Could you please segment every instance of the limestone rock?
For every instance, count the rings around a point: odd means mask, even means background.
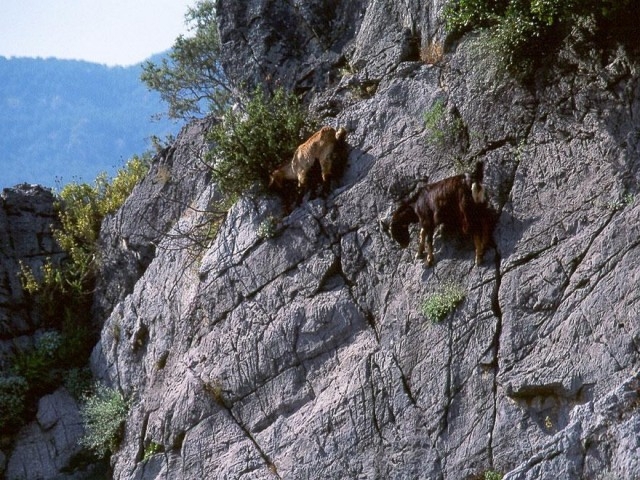
[[[77,403],[65,389],[61,388],[52,394],[45,396],[40,400],[38,409],[37,420],[23,427],[19,433],[5,472],[6,479],[31,478],[77,478],[72,473],[74,469],[73,463],[82,452],[82,448],[79,444],[79,439],[85,431],[80,417]],[[68,475],[60,474],[67,471]]]
[[[327,124],[348,126],[350,151],[346,172],[326,200],[307,201],[284,218],[276,197],[241,198],[230,210],[212,238],[207,210],[218,195],[200,162],[206,123],[188,126],[173,148],[156,157],[151,173],[103,228],[104,269],[97,293],[96,314],[104,328],[91,360],[94,374],[132,399],[121,447],[111,458],[114,479],[228,478],[408,478],[477,479],[494,470],[510,479],[640,477],[637,452],[638,410],[640,235],[640,79],[639,58],[604,51],[583,58],[565,44],[560,61],[525,86],[501,74],[490,54],[471,34],[448,46],[440,62],[423,62],[419,50],[444,38],[439,14],[445,3],[389,0],[284,2],[217,2],[225,68],[232,81],[252,86],[263,82],[297,89]],[[436,266],[428,268],[415,258],[416,241],[402,251],[381,226],[398,197],[416,178],[437,180],[459,172],[477,160],[485,161],[485,183],[498,218],[494,245],[481,266],[475,268],[472,242],[443,233],[436,237]],[[440,323],[431,323],[421,312],[422,304],[450,281],[464,288],[465,300]],[[260,235],[260,225],[274,217],[279,220],[273,238]],[[38,418],[42,425],[57,425],[44,407]],[[435,126],[425,126],[425,113],[440,115]]]
[[[207,149],[203,136],[214,120],[204,119],[191,123],[179,134],[174,145],[166,148],[154,157],[149,174],[135,188],[135,192],[115,214],[107,217],[103,222],[100,243],[101,260],[94,301],[93,317],[100,326],[117,302],[130,293],[135,283],[155,257],[157,244],[183,212],[188,211],[197,192],[205,189],[209,179],[208,171],[204,163],[204,155]]]
[[[53,238],[52,225],[57,221],[54,209],[54,197],[51,191],[36,185],[21,184],[15,187],[4,189],[0,197],[0,366],[5,364],[6,356],[11,354],[15,342],[28,341],[28,336],[33,334],[39,328],[43,327],[42,320],[35,309],[30,305],[29,300],[22,288],[19,275],[21,264],[38,274],[47,257],[61,258],[61,253]]]
[[[133,290],[109,316],[91,360],[95,373],[136,399],[127,421],[124,444],[113,458],[114,478],[173,478],[176,474],[209,478],[482,478],[485,471],[513,472],[511,478],[581,478],[582,472],[609,468],[626,476],[639,476],[633,441],[638,415],[633,399],[639,355],[637,336],[640,302],[637,291],[639,244],[638,168],[640,95],[620,96],[595,84],[590,73],[561,74],[531,91],[513,81],[495,82],[487,72],[492,66],[471,37],[462,41],[448,60],[450,68],[395,58],[396,68],[382,69],[373,95],[344,103],[329,123],[350,126],[348,171],[327,199],[306,202],[280,221],[275,238],[258,235],[263,220],[282,213],[276,198],[243,198],[230,210],[215,239],[194,253],[187,236],[174,235],[201,224],[205,214],[195,211],[174,218],[175,227],[160,239],[155,256]],[[438,264],[430,270],[414,258],[416,244],[402,251],[379,226],[400,191],[414,178],[439,179],[458,172],[457,159],[467,163],[484,159],[490,200],[499,215],[494,248],[487,255],[484,265],[474,268],[471,242],[441,234],[436,240]],[[420,312],[422,303],[448,281],[458,282],[467,294],[462,304],[441,323],[431,324]],[[438,143],[424,125],[424,114],[444,102],[446,118],[461,126]],[[241,8],[261,13],[260,28],[270,26],[266,9],[251,2],[220,19],[226,23]],[[620,90],[639,92],[640,80],[634,75],[620,80]],[[213,192],[200,190],[196,204],[207,205]],[[601,459],[610,446],[616,451],[610,462]],[[151,445],[160,445],[157,453],[146,455]]]

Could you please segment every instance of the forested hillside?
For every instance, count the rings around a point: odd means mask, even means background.
[[[132,155],[142,153],[151,147],[150,136],[154,135],[163,138],[168,134],[176,132],[179,126],[167,120],[153,120],[153,116],[164,110],[158,93],[149,91],[140,80],[141,66],[113,67],[85,62],[51,59],[11,58],[0,57],[0,103],[2,110],[0,117],[0,164],[2,171],[0,187],[7,187],[23,182],[54,186],[58,178],[64,183],[77,179],[90,182],[101,171],[112,172]]]

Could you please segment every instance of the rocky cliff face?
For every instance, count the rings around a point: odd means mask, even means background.
[[[565,43],[559,62],[526,87],[500,74],[491,57],[471,35],[439,57],[419,62],[421,48],[445,43],[437,18],[443,2],[347,1],[280,2],[220,0],[218,9],[225,67],[233,81],[284,83],[303,93],[328,124],[348,126],[351,150],[346,174],[326,200],[308,201],[282,220],[272,238],[260,234],[261,223],[281,211],[277,198],[244,198],[232,207],[214,239],[207,240],[208,210],[217,195],[199,161],[202,127],[194,125],[158,163],[102,234],[109,253],[104,279],[119,275],[120,292],[107,280],[101,290],[101,311],[109,313],[91,361],[95,374],[133,399],[121,448],[112,458],[114,479],[197,478],[482,478],[485,471],[501,472],[509,479],[633,478],[640,475],[638,462],[640,327],[640,235],[638,190],[640,175],[640,74],[638,59],[625,51],[576,50],[577,37]],[[416,243],[402,251],[380,227],[398,193],[415,177],[445,178],[477,159],[484,160],[491,203],[499,214],[495,243],[480,267],[473,267],[473,248],[466,240],[437,236],[436,267],[428,268],[414,258]],[[464,302],[442,322],[433,324],[420,312],[422,303],[450,281],[466,290]],[[444,106],[438,135],[425,126],[424,115]],[[114,273],[119,261],[132,266]]]
[[[49,256],[58,257],[63,255],[53,239],[51,226],[57,221],[54,206],[54,197],[51,191],[34,185],[23,184],[13,188],[4,189],[0,198],[0,365],[5,366],[9,354],[15,344],[29,344],[31,337],[38,329],[43,327],[43,320],[30,303],[22,288],[18,274],[21,264],[37,272]]]

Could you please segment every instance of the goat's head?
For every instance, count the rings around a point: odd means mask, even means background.
[[[483,186],[484,164],[482,161],[477,161],[475,169],[471,176],[471,192],[473,200],[476,204],[484,204],[486,201],[485,191]]]
[[[323,141],[335,142],[337,138],[337,134],[335,129],[329,126],[325,126],[320,129],[319,134],[320,132],[319,138]]]
[[[271,173],[269,179],[269,188],[275,190],[282,190],[285,184],[286,176],[282,168],[278,168]]]
[[[391,218],[390,225],[390,232],[393,239],[399,243],[402,248],[405,248],[409,245],[410,241],[409,225],[418,222],[418,217],[415,212],[413,206],[409,204],[403,203],[400,207],[396,209]]]

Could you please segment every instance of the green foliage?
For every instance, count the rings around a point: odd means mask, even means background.
[[[484,473],[484,480],[502,480],[503,476],[502,474],[496,471],[487,471],[485,472]]]
[[[277,235],[278,219],[270,214],[261,222],[258,228],[257,234],[259,238],[268,239],[273,238]]]
[[[164,452],[164,448],[161,444],[151,441],[144,451],[143,461],[147,461],[148,460],[154,455],[158,453]]]
[[[207,103],[208,109],[218,116],[227,109],[231,92],[226,79],[219,64],[220,46],[219,34],[215,20],[215,2],[208,0],[199,0],[193,8],[189,8],[185,17],[193,35],[186,37],[181,35],[176,40],[168,56],[158,64],[149,61],[144,64],[141,79],[150,89],[158,92],[169,107],[168,116],[172,118],[188,118],[203,114],[203,103]]]
[[[81,409],[81,414],[85,428],[85,435],[81,440],[81,444],[95,453],[98,457],[102,458],[116,451],[122,438],[124,423],[129,410],[129,403],[118,390],[97,383],[93,393],[84,397],[84,402]]]
[[[62,337],[59,332],[52,330],[43,333],[36,341],[34,348],[18,352],[12,359],[12,369],[16,375],[25,379],[29,388],[30,393],[36,392],[39,393],[46,391],[54,385],[58,379],[58,370],[54,368],[59,348],[62,342]]]
[[[73,253],[74,248],[86,249],[95,245],[102,220],[105,216],[116,211],[124,202],[134,187],[146,173],[148,169],[149,158],[134,156],[117,173],[111,180],[105,173],[98,175],[93,185],[73,182],[65,186],[60,193],[60,216],[62,228],[56,231],[56,239],[64,250]]]
[[[81,367],[88,357],[92,344],[92,335],[88,326],[79,321],[66,318],[62,323],[62,331],[50,330],[45,332],[35,341],[35,347],[19,351],[12,357],[11,370],[14,374],[26,380],[30,396],[34,399],[39,395],[49,392],[60,385],[65,375],[64,370]]]
[[[39,396],[57,388],[64,380],[72,394],[78,396],[87,389],[87,370],[78,370],[85,365],[95,340],[88,315],[91,304],[94,280],[98,260],[97,241],[101,224],[104,216],[114,212],[126,199],[135,185],[147,171],[149,159],[134,157],[110,180],[104,175],[100,175],[93,185],[74,183],[65,186],[60,192],[57,206],[60,224],[53,232],[58,244],[69,254],[65,262],[50,258],[35,272],[23,264],[19,275],[24,289],[39,308],[45,325],[53,329],[43,333],[37,340],[33,348],[18,351],[12,359],[10,370],[25,381],[28,396],[26,409],[32,409]]]
[[[280,87],[269,97],[260,89],[256,89],[242,111],[228,110],[219,124],[214,127],[208,138],[213,146],[206,159],[212,169],[214,179],[226,196],[239,196],[255,185],[267,187],[270,173],[285,161],[291,159],[300,141],[313,131],[317,124],[310,119],[306,110],[295,95],[286,92]]]
[[[57,206],[61,227],[54,229],[54,237],[62,249],[69,254],[69,259],[62,265],[55,264],[52,259],[47,259],[42,268],[39,276],[21,264],[21,277],[23,288],[32,295],[40,294],[43,304],[54,305],[64,299],[69,300],[77,299],[91,292],[93,277],[97,259],[96,245],[102,221],[105,216],[116,211],[124,202],[137,182],[142,178],[148,169],[148,158],[135,156],[110,180],[105,173],[98,176],[93,184],[72,182],[61,189]]]
[[[444,17],[447,30],[453,33],[460,34],[473,30],[487,29],[492,46],[498,57],[507,68],[514,73],[527,74],[545,54],[553,52],[561,37],[582,18],[593,17],[599,24],[619,18],[627,7],[632,6],[632,0],[452,0],[445,6]]]
[[[455,309],[458,304],[465,298],[466,292],[461,286],[453,283],[448,283],[434,295],[425,300],[422,305],[421,312],[434,323],[440,322]]]
[[[629,192],[627,192],[617,199],[609,201],[606,205],[608,209],[614,212],[620,211],[633,204],[635,200],[635,195]]]
[[[27,381],[22,377],[14,375],[12,376],[0,376],[0,430],[5,431],[16,428],[22,425],[25,408],[25,398],[27,393],[28,387]]]
[[[66,371],[64,375],[64,386],[71,395],[77,400],[81,400],[91,391],[92,385],[92,375],[91,370],[87,367],[75,367],[77,368],[72,368]]]

